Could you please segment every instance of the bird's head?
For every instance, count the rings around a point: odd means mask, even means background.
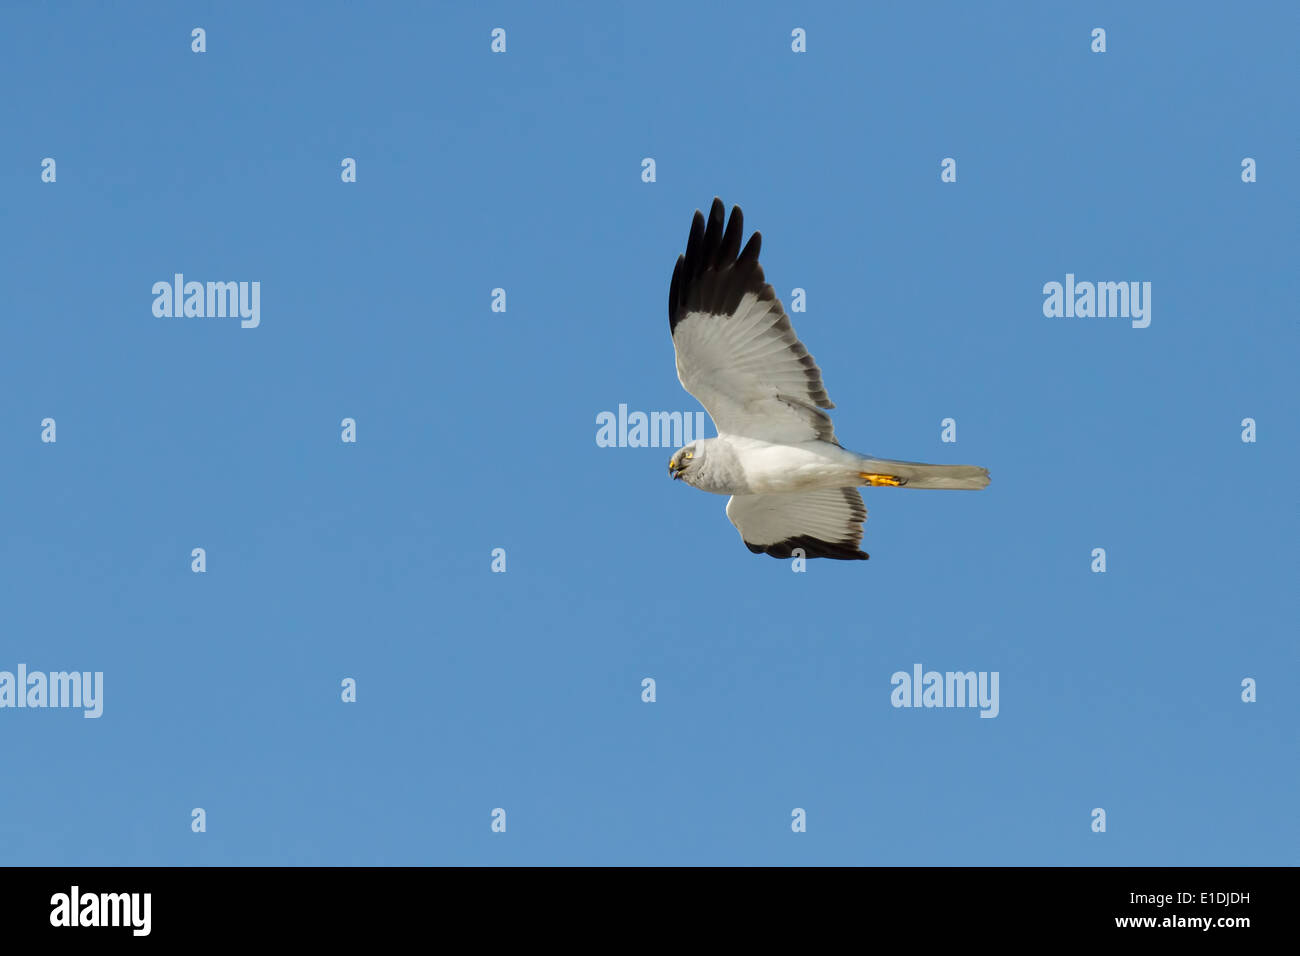
[[[702,459],[704,450],[701,443],[697,442],[683,447],[674,453],[669,462],[669,472],[674,480],[685,478],[690,484],[690,477]]]

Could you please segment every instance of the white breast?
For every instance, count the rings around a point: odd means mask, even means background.
[[[741,436],[725,436],[734,447],[743,470],[748,491],[755,494],[792,492],[820,488],[839,488],[859,485],[857,464],[858,456],[830,443],[815,441],[796,444],[776,444]]]

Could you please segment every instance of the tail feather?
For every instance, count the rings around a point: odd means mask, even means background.
[[[865,458],[859,462],[864,484],[893,484],[893,482],[874,482],[867,479],[867,475],[889,476],[899,479],[901,487],[917,489],[955,489],[976,490],[986,488],[990,482],[988,470],[984,467],[965,465],[943,465]]]

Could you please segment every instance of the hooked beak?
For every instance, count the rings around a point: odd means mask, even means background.
[[[673,480],[681,480],[685,470],[685,466],[677,459],[675,458],[669,461],[669,470]]]

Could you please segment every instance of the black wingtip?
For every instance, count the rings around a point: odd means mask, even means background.
[[[705,261],[701,264],[703,268],[717,268],[717,253],[725,222],[725,210],[720,200],[715,200],[710,212],[703,238],[703,251],[706,255]]]
[[[789,559],[796,556],[794,550],[802,550],[804,559],[827,558],[835,560],[869,560],[869,554],[858,549],[855,542],[833,542],[822,540],[809,536],[796,536],[774,544],[754,544],[744,540],[747,549],[756,554],[766,554],[778,559]]]
[[[734,205],[728,218],[725,203],[716,195],[709,207],[708,216],[698,209],[694,212],[685,252],[675,267],[669,295],[669,324],[672,331],[691,308],[704,308],[718,313],[733,309],[747,291],[766,299],[775,298],[775,292],[766,284],[758,259],[761,246],[761,234],[754,232],[742,249],[744,218],[741,206]]]

